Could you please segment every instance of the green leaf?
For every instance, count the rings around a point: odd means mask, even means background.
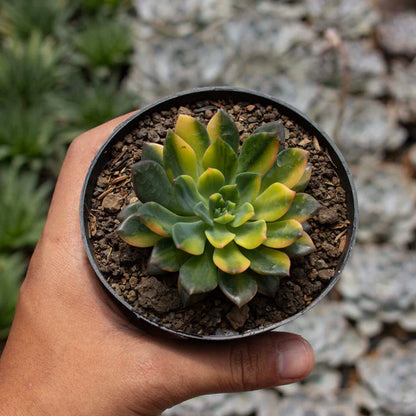
[[[190,145],[183,139],[172,131],[169,131],[165,142],[163,157],[164,167],[169,178],[172,182],[177,177],[184,174],[191,176],[194,180],[198,179],[196,154]]]
[[[288,256],[293,257],[299,257],[307,255],[315,251],[316,248],[312,240],[309,235],[305,232],[303,232],[302,236],[289,246],[283,249],[282,249]]]
[[[207,226],[203,221],[199,221],[195,222],[180,222],[173,225],[172,230],[172,234],[173,240],[177,248],[182,250],[190,254],[195,255],[201,255],[204,251],[206,240],[204,232]]]
[[[275,182],[278,182],[283,184],[290,188],[297,184],[303,175],[307,166],[308,152],[302,149],[296,148],[290,148],[282,151],[277,155],[275,163],[271,167],[264,175],[261,182],[261,192]]]
[[[240,197],[240,203],[249,202],[251,203],[257,196],[260,190],[261,182],[261,178],[260,174],[252,172],[244,172],[236,175],[236,183],[237,187]]]
[[[268,247],[275,248],[282,248],[286,247],[290,245],[302,236],[303,232],[302,225],[298,221],[294,220],[286,220],[280,221],[280,220],[275,222],[267,224],[267,240],[262,244]]]
[[[217,248],[222,248],[229,244],[234,238],[235,234],[231,232],[227,229],[225,225],[221,224],[214,224],[214,226],[205,230],[206,239],[207,238],[211,245]]]
[[[204,155],[202,160],[204,169],[213,168],[217,169],[223,173],[225,179],[225,183],[230,183],[236,172],[238,165],[238,160],[237,156],[232,148],[220,138],[217,138],[207,149]]]
[[[155,143],[144,142],[143,146],[141,160],[152,160],[158,163],[163,166],[163,146],[159,144]]]
[[[225,208],[225,202],[221,194],[217,193],[213,194],[209,197],[209,210],[211,217],[214,217],[215,212],[217,208]]]
[[[312,166],[308,164],[305,169],[304,173],[296,185],[292,187],[292,191],[293,190],[297,192],[303,192],[307,187],[309,183],[311,177],[312,171]]]
[[[196,156],[197,164],[199,168],[200,174],[202,171],[202,158],[206,150],[210,144],[210,140],[206,129],[202,123],[192,117],[188,115],[180,114],[178,117],[177,122],[175,126],[175,133],[180,136],[183,140],[189,144],[194,151]]]
[[[196,204],[200,202],[202,198],[198,192],[193,178],[187,175],[181,175],[174,179],[174,185],[177,199],[182,208],[183,212],[190,215],[194,215],[194,209]]]
[[[212,261],[212,250],[207,250],[200,256],[192,257],[184,263],[179,272],[179,279],[182,287],[189,295],[209,292],[215,289],[218,284],[218,270]]]
[[[156,234],[149,229],[136,215],[131,215],[122,222],[119,226],[116,231],[120,238],[130,245],[141,248],[154,246],[162,237],[160,235]]]
[[[256,279],[258,288],[258,292],[262,294],[270,297],[274,297],[276,294],[280,284],[280,280],[279,276],[268,276],[256,274]]]
[[[132,166],[132,172],[133,186],[136,194],[140,201],[144,203],[152,201],[160,204],[173,211],[182,213],[177,202],[173,185],[170,181],[163,167],[155,161],[149,160],[147,161],[140,161]]]
[[[214,217],[214,222],[218,224],[227,224],[233,221],[235,217],[234,215],[227,212],[222,215],[215,218]]]
[[[198,181],[198,190],[204,197],[209,198],[212,194],[217,193],[220,188],[224,185],[225,181],[224,175],[218,169],[212,168],[208,168],[200,177]]]
[[[233,227],[239,227],[245,223],[251,218],[255,215],[254,209],[252,205],[250,203],[246,202],[245,203],[239,206],[234,212],[234,219],[230,225]]]
[[[289,210],[286,213],[280,220],[286,220],[293,219],[301,223],[309,219],[321,208],[321,204],[317,201],[311,196],[307,194],[303,193],[297,193],[294,198]]]
[[[129,216],[134,215],[132,214],[137,215],[138,208],[142,205],[143,205],[141,201],[138,200],[128,205],[118,214],[117,219],[121,222],[128,218]]]
[[[226,185],[222,187],[219,191],[219,192],[223,197],[225,201],[231,201],[235,203],[239,203],[239,195],[236,184],[231,184],[233,185]]]
[[[236,274],[241,273],[248,269],[250,265],[250,260],[242,254],[238,247],[234,242],[231,242],[223,248],[215,248],[213,258],[214,263],[218,268],[226,273],[232,274]]]
[[[157,234],[161,236],[167,237],[172,235],[172,228],[176,223],[181,222],[193,222],[197,220],[197,217],[186,217],[177,215],[161,205],[155,202],[147,202],[141,206],[138,210],[138,215],[142,222],[151,230]]]
[[[211,226],[214,224],[212,219],[210,218],[209,211],[206,205],[202,202],[198,202],[194,207],[194,211],[195,215],[202,219],[205,223]]]
[[[191,295],[187,293],[185,289],[182,286],[180,279],[178,279],[178,291],[181,298],[182,302],[185,307],[189,306],[201,301],[205,298],[207,294],[206,293],[196,294]]]
[[[178,271],[184,263],[190,256],[189,254],[181,250],[177,249],[172,239],[168,238],[164,238],[156,243],[152,251],[151,256],[149,260],[148,268],[156,267],[164,271],[170,272],[174,272]]]
[[[252,249],[256,248],[262,244],[266,239],[266,230],[267,232],[266,222],[264,220],[260,220],[256,221],[251,221],[247,222],[234,230],[236,235],[234,241],[240,246],[246,249]]]
[[[253,134],[264,132],[273,133],[277,134],[277,137],[280,143],[283,144],[285,140],[285,132],[284,127],[281,122],[277,121],[275,121],[264,124],[257,129],[255,130]]]
[[[254,297],[257,292],[257,286],[256,279],[248,272],[237,274],[232,275],[225,273],[220,272],[218,276],[218,284],[224,295],[240,308],[246,304]]]
[[[239,141],[239,133],[237,127],[232,119],[224,110],[220,109],[211,119],[208,124],[207,127],[208,134],[211,142],[214,142],[217,137],[221,137],[221,139],[228,144],[229,144],[236,154],[238,153]]]
[[[277,134],[271,133],[258,133],[250,136],[243,142],[238,162],[238,168],[237,173],[246,172],[253,172],[263,174],[269,170],[277,156],[279,147],[279,142],[277,139]]]
[[[272,222],[275,221],[284,215],[289,210],[296,193],[284,185],[279,183],[274,183],[258,196],[253,203],[253,206],[255,211],[255,215],[254,219],[263,219],[268,222]]]
[[[284,276],[289,276],[290,262],[289,256],[281,251],[266,247],[261,246],[253,250],[242,249],[242,253],[251,261],[250,268],[256,272],[263,275]]]

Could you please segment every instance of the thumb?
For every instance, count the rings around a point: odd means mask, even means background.
[[[222,344],[196,344],[186,345],[182,342],[178,348],[172,347],[169,352],[175,356],[166,356],[164,361],[168,368],[164,369],[162,374],[169,374],[171,382],[169,390],[167,407],[171,406],[192,397],[212,393],[246,391],[286,384],[298,381],[306,377],[312,370],[314,363],[314,356],[313,351],[309,343],[298,335],[280,332],[276,332],[238,341],[226,342]]]

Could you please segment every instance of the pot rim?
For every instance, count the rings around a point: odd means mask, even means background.
[[[352,175],[342,154],[334,142],[313,120],[291,105],[270,95],[249,89],[226,86],[217,86],[190,89],[179,93],[166,96],[140,109],[119,125],[113,131],[98,151],[90,165],[83,184],[79,208],[82,238],[89,261],[95,273],[106,290],[122,311],[137,327],[145,323],[148,329],[156,328],[172,335],[177,338],[191,339],[195,340],[222,341],[240,339],[274,330],[298,318],[308,311],[323,299],[338,281],[343,270],[351,254],[356,238],[358,226],[358,203],[356,190],[353,182]],[[88,237],[88,207],[85,201],[96,182],[97,167],[108,154],[112,145],[129,132],[130,124],[148,113],[186,104],[209,99],[209,95],[217,95],[217,98],[260,103],[272,105],[317,138],[319,143],[327,150],[339,176],[343,187],[346,192],[348,218],[351,224],[347,232],[347,243],[339,260],[335,273],[327,287],[312,302],[299,312],[283,320],[267,326],[248,330],[242,333],[231,331],[226,333],[211,335],[198,335],[175,330],[164,326],[143,315],[115,293],[99,269],[95,259],[92,245]]]

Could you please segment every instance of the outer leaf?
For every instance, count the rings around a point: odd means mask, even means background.
[[[293,200],[292,204],[287,212],[280,220],[284,220],[293,219],[301,223],[307,220],[313,216],[321,207],[318,201],[317,201],[311,196],[307,194],[303,193],[297,193]]]
[[[212,168],[208,168],[200,177],[198,181],[198,190],[204,197],[209,198],[213,194],[219,191],[220,188],[224,185],[225,181],[224,175],[218,169]]]
[[[272,223],[267,223],[267,240],[262,244],[268,247],[275,248],[283,248],[289,246],[302,236],[303,232],[302,225],[298,221],[294,220],[285,220],[283,221],[279,221]]]
[[[233,185],[226,185],[222,187],[219,191],[219,192],[223,197],[225,201],[231,201],[237,203],[239,202],[239,195],[236,184],[231,184]]]
[[[228,230],[225,225],[220,224],[216,224],[212,227],[206,229],[205,233],[206,237],[212,246],[218,248],[222,248],[229,244],[234,238],[235,234],[229,231]]]
[[[208,208],[206,206],[203,202],[199,202],[194,206],[194,211],[195,215],[202,219],[205,223],[211,226],[213,226],[213,221],[210,217]]]
[[[284,215],[289,210],[296,193],[284,185],[279,183],[275,183],[270,186],[262,193],[257,197],[253,204],[255,211],[255,219],[263,219],[268,222],[272,222],[275,221]]]
[[[202,158],[206,150],[210,144],[210,140],[206,129],[202,123],[192,117],[188,115],[180,114],[178,117],[177,122],[175,126],[175,133],[178,135],[191,146],[195,153],[197,159],[197,163],[200,168],[202,168]],[[199,170],[202,172],[202,169]]]
[[[218,268],[226,273],[233,274],[238,274],[243,272],[249,268],[250,264],[250,260],[242,254],[238,247],[234,242],[231,242],[223,248],[215,248],[213,258],[214,263]]]
[[[282,276],[289,276],[290,262],[289,256],[281,251],[262,246],[261,246],[253,250],[248,250],[242,249],[242,253],[251,261],[250,268],[256,272],[263,275]]]
[[[203,300],[206,296],[206,294],[204,293],[191,295],[186,292],[186,291],[182,286],[180,279],[178,279],[178,289],[182,302],[184,306],[189,306]]]
[[[262,294],[268,296],[273,297],[275,296],[280,284],[280,277],[278,276],[268,276],[256,274],[256,279],[258,288],[258,292]]]
[[[198,179],[196,154],[190,145],[183,139],[172,131],[169,131],[166,138],[163,156],[163,161],[166,172],[171,181],[177,177],[184,174],[191,176],[194,180]]]
[[[137,215],[138,208],[142,205],[143,205],[141,201],[138,200],[128,205],[118,214],[117,219],[121,222],[128,218],[130,216],[134,214]]]
[[[277,137],[280,143],[283,144],[285,140],[285,132],[284,127],[281,122],[277,121],[273,121],[262,125],[262,126],[255,130],[253,134],[257,133],[266,132],[273,133],[277,133]]]
[[[282,151],[277,155],[275,163],[272,166],[262,178],[261,190],[265,189],[272,184],[276,182],[280,182],[290,188],[297,184],[305,172],[308,156],[308,152],[302,149],[296,148],[290,148]]]
[[[161,205],[155,202],[147,202],[141,206],[138,210],[138,215],[142,222],[151,230],[157,234],[161,236],[167,237],[172,235],[172,228],[176,223],[181,222],[193,222],[197,220],[197,217],[185,217],[177,215]]]
[[[277,155],[279,147],[279,142],[277,139],[277,134],[271,133],[256,133],[247,138],[243,143],[239,157],[237,173],[246,172],[253,172],[263,174],[269,170],[273,163]]]
[[[236,172],[238,165],[238,161],[237,156],[232,148],[220,138],[217,138],[207,149],[204,155],[202,160],[204,169],[213,168],[217,169],[222,172],[225,178],[225,183],[230,183]]]
[[[151,247],[157,243],[162,237],[159,235],[153,232],[141,222],[139,218],[135,215],[131,215],[121,223],[117,229],[117,233],[124,241],[133,246],[142,248],[147,247]]]
[[[164,238],[157,242],[152,251],[148,267],[152,268],[156,267],[164,271],[171,272],[175,272],[179,270],[184,263],[190,256],[189,254],[181,250],[177,249],[172,239],[168,238]]]
[[[261,183],[261,179],[260,174],[252,172],[244,172],[237,175],[236,178],[237,189],[239,193],[240,197],[240,203],[249,202],[251,203],[257,196],[260,190]]]
[[[219,286],[222,291],[228,299],[229,299],[240,308],[246,304],[254,297],[257,292],[257,286],[256,279],[248,272],[232,275],[225,273],[220,272],[218,276],[218,280]]]
[[[212,250],[207,250],[200,256],[192,257],[184,263],[180,270],[179,279],[181,283],[181,286],[189,295],[209,292],[215,289],[218,283],[218,270],[212,261]]]
[[[234,215],[234,219],[230,225],[233,227],[239,227],[245,223],[251,218],[255,215],[254,209],[252,205],[250,203],[246,202],[245,203],[241,205],[235,210]]]
[[[312,240],[309,235],[305,232],[303,232],[302,236],[291,245],[283,249],[284,252],[291,257],[298,257],[307,255],[315,251],[316,248]]]
[[[134,189],[136,194],[140,201],[144,203],[152,201],[156,202],[175,212],[182,212],[179,208],[173,186],[168,177],[163,167],[158,163],[149,159],[148,161],[140,161],[132,166],[132,176]]]
[[[143,146],[141,158],[141,160],[152,160],[160,164],[161,165],[163,165],[163,146],[159,144],[155,143],[153,143],[145,142]]]
[[[234,241],[240,246],[246,249],[252,249],[256,248],[262,244],[267,238],[266,233],[267,229],[265,220],[257,220],[259,221],[247,222],[234,230],[236,234]]]
[[[177,248],[182,250],[190,254],[195,255],[201,255],[204,251],[206,240],[204,232],[206,228],[206,223],[200,221],[190,223],[180,222],[173,225],[172,230],[172,237],[175,244]]]
[[[211,142],[214,142],[218,136],[222,138],[234,151],[237,155],[239,144],[239,133],[237,127],[232,119],[224,110],[220,109],[211,119],[208,124],[207,129]]]
[[[312,171],[312,167],[311,165],[307,165],[305,170],[304,173],[299,181],[296,185],[292,187],[292,191],[293,190],[297,192],[303,192],[307,187],[309,183],[311,177]]]
[[[178,202],[182,207],[184,213],[192,215],[194,214],[194,209],[197,203],[201,201],[202,198],[198,192],[193,178],[187,175],[181,175],[174,180],[175,190]]]

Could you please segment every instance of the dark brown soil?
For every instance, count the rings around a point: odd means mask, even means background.
[[[113,146],[113,159],[98,178],[93,200],[89,224],[90,236],[100,269],[116,293],[122,297],[142,314],[166,327],[188,333],[203,335],[221,334],[233,331],[242,332],[278,322],[302,310],[321,294],[332,278],[344,246],[348,227],[345,193],[328,155],[315,138],[270,106],[264,107],[247,103],[201,102],[187,107],[175,108],[157,113],[139,122],[136,129],[126,136],[124,141]],[[156,277],[148,274],[146,266],[151,249],[140,249],[129,246],[120,239],[114,231],[119,223],[116,216],[123,207],[137,199],[134,193],[130,179],[130,166],[140,160],[143,141],[163,142],[168,129],[173,129],[178,113],[186,113],[198,118],[206,124],[220,106],[225,109],[235,120],[243,140],[261,124],[280,119],[287,129],[285,147],[302,147],[310,152],[309,161],[313,166],[313,173],[307,192],[316,198],[323,206],[318,215],[309,221],[310,227],[309,234],[316,245],[317,251],[308,256],[292,260],[290,277],[281,281],[280,289],[274,299],[259,294],[240,310],[229,301],[218,289],[201,302],[186,308],[182,306],[177,290],[177,274]]]

